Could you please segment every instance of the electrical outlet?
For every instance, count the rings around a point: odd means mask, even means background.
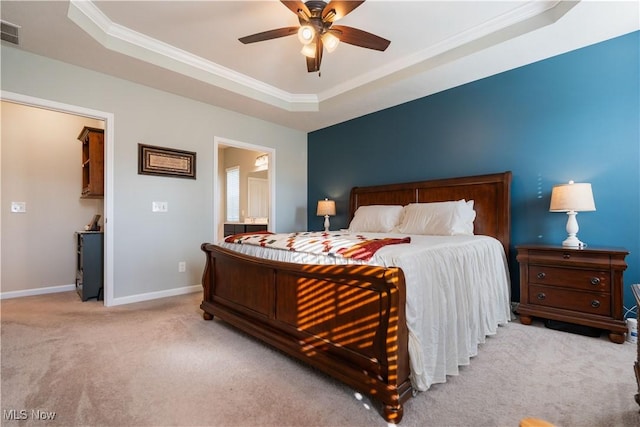
[[[168,202],[164,201],[153,201],[152,204],[152,212],[167,212],[168,210]]]
[[[26,202],[11,202],[11,212],[14,213],[26,213]]]
[[[180,261],[178,264],[178,271],[181,272],[185,272],[186,270],[186,262],[184,261]]]

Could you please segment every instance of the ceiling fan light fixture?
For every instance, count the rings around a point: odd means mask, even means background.
[[[337,47],[340,41],[340,39],[336,36],[330,32],[325,32],[321,37],[324,46],[330,54],[331,53],[337,48]]]
[[[304,25],[299,28],[297,35],[298,33],[298,38],[301,43],[305,45],[307,45],[311,43],[315,38],[315,34],[316,32],[312,25]]]
[[[301,51],[301,53],[305,56],[309,58],[315,58],[316,54],[316,43],[310,43],[305,45],[304,45]]]
[[[303,47],[301,52],[306,58],[307,72],[319,72],[322,58],[325,51],[332,54],[341,42],[360,47],[380,51],[385,51],[391,42],[377,35],[356,28],[342,25],[334,25],[334,23],[348,14],[365,2],[353,0],[283,0],[279,2],[296,15],[300,25],[273,29],[239,38],[240,43],[246,44],[290,36],[296,34]]]

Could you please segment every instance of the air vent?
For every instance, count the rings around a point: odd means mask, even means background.
[[[1,26],[0,30],[1,34],[1,40],[17,45],[19,45],[19,31],[20,27],[14,24],[4,21],[0,21]]]

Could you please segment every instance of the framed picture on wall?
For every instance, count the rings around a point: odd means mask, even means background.
[[[138,155],[139,159],[138,166],[138,174],[164,176],[196,179],[196,153],[188,151],[173,149],[142,144],[138,144]]]

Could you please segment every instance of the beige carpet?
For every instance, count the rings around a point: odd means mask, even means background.
[[[81,302],[74,292],[1,301],[1,405],[3,426],[209,426],[382,426],[387,425],[365,396],[361,401],[351,389],[240,333],[219,321],[203,321],[199,307],[199,293],[107,309],[95,301]],[[523,417],[539,417],[560,426],[640,426],[639,406],[633,400],[636,388],[632,365],[636,356],[634,344],[615,345],[604,338],[591,338],[547,329],[538,324],[526,327],[514,321],[480,347],[480,354],[457,375],[406,402],[402,426],[516,426]],[[42,416],[55,411],[54,421],[37,420],[38,410]]]

